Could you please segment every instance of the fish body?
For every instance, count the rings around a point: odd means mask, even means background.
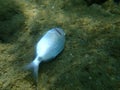
[[[64,31],[60,28],[55,28],[51,29],[45,33],[41,39],[40,39],[36,45],[36,56],[34,60],[29,64],[26,66],[24,67],[27,69],[31,69],[33,70],[33,74],[36,81],[37,83],[38,79],[38,73],[39,65],[41,62],[48,61],[54,58],[64,49],[65,39],[65,35]]]
[[[55,57],[63,50],[65,41],[65,34],[62,29],[58,28],[54,28],[50,30],[40,39],[41,40],[37,43],[36,50],[37,56],[42,58],[42,61],[46,61],[51,59]]]

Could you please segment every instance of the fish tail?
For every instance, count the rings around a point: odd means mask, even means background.
[[[26,70],[32,70],[33,75],[36,82],[37,84],[38,80],[38,74],[39,66],[40,62],[37,61],[37,63],[34,59],[34,61],[27,65],[25,67]]]

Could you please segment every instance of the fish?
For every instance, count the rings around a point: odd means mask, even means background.
[[[64,33],[63,29],[59,28],[53,28],[49,30],[48,30],[38,42],[37,41],[36,48],[36,56],[34,60],[30,63],[24,67],[24,68],[28,70],[32,70],[35,81],[38,82],[38,76],[39,64],[40,66],[41,62],[44,62],[49,61],[53,59],[64,49],[65,41],[65,31]]]

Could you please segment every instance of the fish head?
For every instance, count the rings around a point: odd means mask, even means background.
[[[52,29],[48,32],[55,33],[61,36],[65,36],[65,32],[60,28],[54,28]]]

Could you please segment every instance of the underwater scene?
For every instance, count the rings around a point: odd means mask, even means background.
[[[120,90],[120,0],[0,0],[0,90]],[[51,44],[50,49],[46,51],[51,52],[44,57],[45,58],[52,55],[55,56],[49,61],[43,62],[38,65],[39,70],[38,71],[38,75],[36,79],[37,83],[35,82],[34,73],[29,70],[25,70],[24,67],[34,60],[36,56],[36,48],[40,46],[36,43],[45,35],[47,31],[51,30],[53,28],[56,34],[51,35],[47,39]],[[55,38],[51,39],[50,38],[57,34],[61,36],[61,35],[65,35],[65,44],[64,42],[64,37],[59,38],[55,36]],[[56,44],[53,39],[60,42]],[[47,47],[44,43],[39,45]],[[37,57],[40,61],[42,57]],[[62,38],[63,41],[58,41]],[[55,48],[55,52],[54,53],[53,48]],[[37,64],[37,62],[34,63]]]

